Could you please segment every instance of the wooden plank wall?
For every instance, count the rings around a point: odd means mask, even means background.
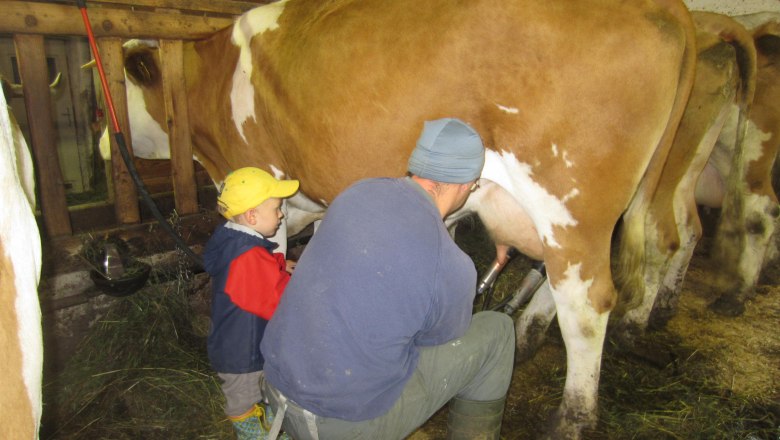
[[[121,47],[124,39],[137,38],[159,39],[162,54],[165,100],[171,144],[171,166],[176,209],[180,215],[195,213],[198,206],[183,74],[182,41],[202,38],[232,24],[236,16],[267,1],[195,0],[105,0],[87,2],[87,12],[95,34],[110,90],[127,145],[131,149]],[[40,203],[46,233],[50,238],[72,234],[72,230],[57,152],[55,125],[50,115],[51,101],[48,92],[43,37],[48,36],[87,36],[80,10],[72,2],[57,4],[50,1],[12,1],[3,1],[3,12],[0,16],[0,33],[14,35],[30,125],[32,147],[37,161]],[[123,224],[139,223],[140,219],[137,192],[112,136],[112,170],[114,182],[114,208],[117,221]]]

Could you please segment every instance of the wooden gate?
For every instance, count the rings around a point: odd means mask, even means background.
[[[132,143],[130,135],[123,66],[122,45],[127,38],[159,39],[161,54],[165,104],[171,152],[171,176],[175,208],[180,215],[193,214],[198,210],[197,189],[192,152],[183,70],[182,48],[185,41],[204,37],[232,24],[235,17],[252,8],[270,1],[194,0],[107,0],[87,2],[88,12],[120,124],[130,150]],[[0,16],[0,33],[12,34],[22,83],[32,151],[36,162],[36,173],[39,197],[38,201],[45,235],[55,237],[73,234],[72,215],[67,206],[64,183],[57,151],[57,131],[51,115],[52,101],[49,91],[49,78],[43,37],[87,35],[80,11],[76,5],[11,0],[3,2],[3,10]],[[111,143],[114,213],[117,224],[133,224],[141,221],[137,191],[112,135]]]

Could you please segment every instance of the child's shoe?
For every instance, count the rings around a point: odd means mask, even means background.
[[[229,417],[233,425],[237,435],[237,440],[264,440],[267,438],[268,430],[264,428],[263,423],[264,415],[264,408],[256,404],[251,409],[241,416],[233,417]]]
[[[264,404],[256,404],[246,413],[237,417],[229,417],[236,431],[238,440],[267,440],[269,432],[274,420],[272,409],[268,406]],[[276,438],[280,440],[293,440],[285,433],[283,432]]]

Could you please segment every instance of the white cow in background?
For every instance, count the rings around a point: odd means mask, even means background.
[[[43,353],[40,309],[37,290],[41,268],[41,248],[40,237],[34,215],[35,197],[32,161],[25,141],[16,121],[9,112],[4,95],[0,93],[0,183],[3,211],[0,220],[0,374],[2,381],[0,387],[0,439],[37,439],[42,407],[41,390]]]

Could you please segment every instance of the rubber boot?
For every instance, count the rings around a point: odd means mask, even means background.
[[[450,401],[447,428],[447,440],[495,440],[499,439],[506,397],[491,401],[477,401],[460,399],[456,397]]]

